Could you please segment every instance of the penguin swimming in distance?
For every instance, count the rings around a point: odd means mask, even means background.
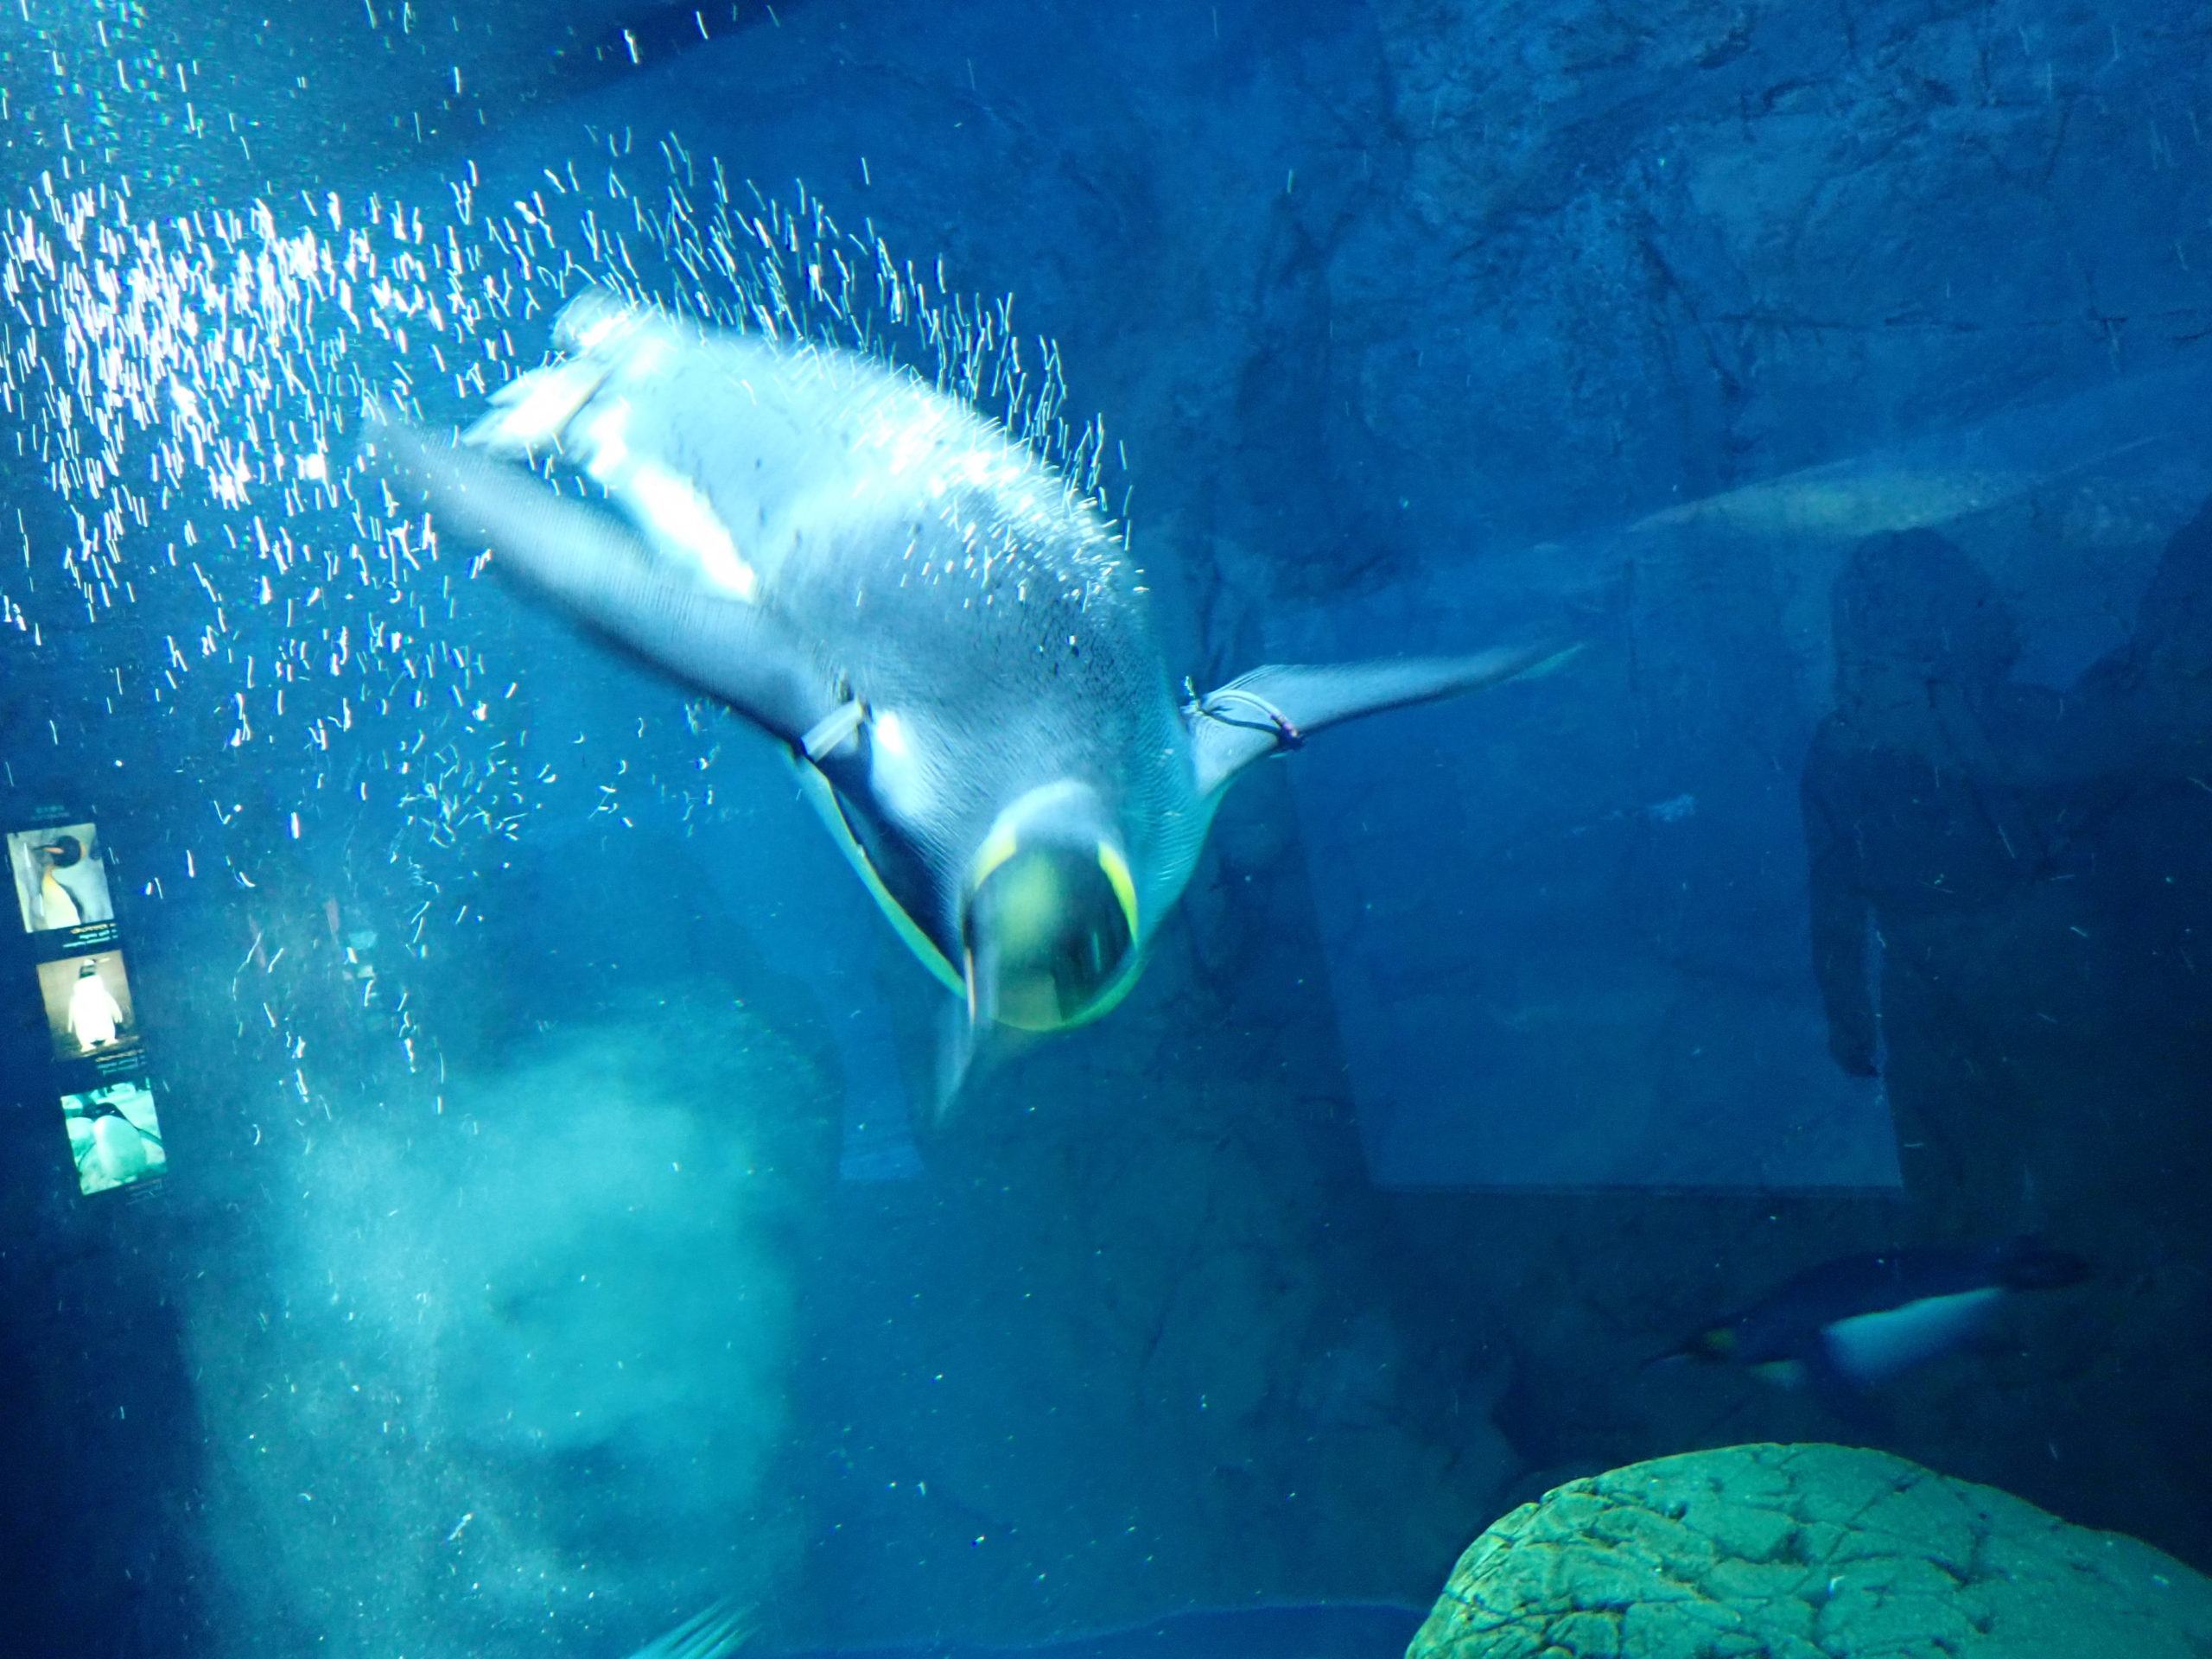
[[[1221,793],[1247,767],[1344,720],[1493,685],[1567,655],[1553,644],[1362,664],[1261,667],[1206,694],[1180,699],[1150,627],[1148,595],[1116,529],[1051,461],[963,399],[874,358],[818,342],[716,330],[592,291],[570,302],[555,323],[556,360],[506,385],[457,444],[399,423],[372,422],[367,441],[382,467],[423,492],[446,539],[491,550],[495,569],[683,683],[721,700],[788,746],[808,795],[902,939],[965,1007],[965,1030],[1060,1031],[1099,1018],[1123,998],[1193,868]],[[559,492],[531,470],[554,463],[583,475],[597,500]]]
[[[1994,1245],[1918,1247],[1846,1255],[1805,1269],[1739,1313],[1701,1331],[1662,1360],[1687,1359],[1737,1364],[1785,1388],[1806,1388],[1846,1420],[1865,1421],[1875,1414],[1868,1390],[1921,1363],[1953,1351],[1984,1328],[2004,1300],[2018,1292],[2066,1287],[2084,1281],[2093,1271],[2087,1261],[2024,1236]]]

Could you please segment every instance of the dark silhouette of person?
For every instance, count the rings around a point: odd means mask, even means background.
[[[2146,1530],[2153,1517],[2184,1538],[2202,1527],[2202,1494],[2212,1483],[2211,1371],[2200,1359],[2212,1343],[2212,500],[2172,536],[2139,603],[2129,639],[2082,676],[2069,695],[2069,722],[2082,726],[2086,794],[2095,808],[2076,887],[2085,899],[2076,946],[2088,959],[2086,1005],[2095,1010],[2040,1150],[2054,1231],[2091,1240],[2116,1294],[2105,1304],[2096,1334],[2096,1366],[2070,1416],[2088,1468],[2130,1471]]]
[[[2126,642],[2085,672],[2076,688],[2076,695],[2106,702],[2109,717],[2128,728],[2132,745],[2125,753],[2130,770],[2162,769],[2168,776],[2201,775],[2212,762],[2212,499],[2208,499],[2169,542],[2138,607],[2135,622]]]
[[[1848,1072],[1872,1075],[1880,1027],[1870,951],[2003,903],[2030,880],[2042,855],[2019,787],[2021,741],[2050,726],[2048,693],[2006,683],[2021,646],[2016,625],[1993,582],[1956,544],[1929,531],[1878,535],[1859,544],[1831,593],[1836,675],[1834,709],[1817,729],[1803,778],[1802,801],[1811,871],[1815,966],[1829,1021],[1831,1052]]]
[[[1990,1225],[2017,1225],[2027,1174],[2022,1137],[1999,1129],[2031,1114],[2033,1092],[2020,1064],[2037,1040],[2020,1028],[2055,999],[2016,970],[2057,922],[2035,890],[2062,869],[2073,848],[2063,700],[2050,690],[2008,679],[2022,647],[2016,622],[1993,582],[1963,550],[1940,534],[1921,530],[1879,535],[1859,543],[1831,591],[1836,675],[1834,709],[1817,729],[1802,780],[1802,800],[1808,852],[1814,963],[1836,1062],[1854,1076],[1885,1071],[1909,1187],[1987,1211]]]
[[[2101,736],[2094,755],[2099,818],[2088,880],[2095,914],[2088,927],[2113,1029],[2109,1077],[2140,1111],[2166,1096],[2177,1116],[2173,1123],[2144,1122],[2142,1154],[2167,1164],[2182,1142],[2201,1135],[2212,1069],[2212,500],[2171,537],[2141,601],[2129,640],[2084,674],[2072,694],[2080,718]]]

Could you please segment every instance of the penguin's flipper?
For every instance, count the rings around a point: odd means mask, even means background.
[[[630,1659],[727,1659],[742,1648],[752,1635],[752,1624],[746,1610],[726,1602],[718,1603],[637,1651]]]
[[[931,1127],[940,1128],[950,1120],[963,1095],[976,1058],[977,1034],[975,1022],[965,1003],[947,1002],[940,1009]]]
[[[399,422],[372,419],[366,442],[388,475],[421,490],[447,535],[490,549],[499,567],[667,673],[722,699],[784,741],[798,745],[836,713],[842,704],[828,678],[771,613],[748,601],[715,594],[661,573],[651,549],[615,517],[558,494],[526,471],[429,436]]]
[[[1356,717],[1469,692],[1558,664],[1580,647],[1546,645],[1496,649],[1465,657],[1401,659],[1345,664],[1269,664],[1252,671],[1192,702],[1185,710],[1195,749],[1200,795],[1210,796],[1259,759],[1299,747],[1314,732]]]
[[[931,1128],[943,1130],[962,1105],[971,1085],[1024,1056],[1042,1039],[1039,1034],[987,1020],[976,1021],[964,1001],[943,1004],[938,1046]]]

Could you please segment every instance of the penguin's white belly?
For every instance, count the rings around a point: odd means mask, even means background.
[[[1878,1382],[1948,1351],[1982,1325],[2005,1294],[2002,1288],[1993,1287],[1920,1300],[1893,1309],[1844,1319],[1826,1328],[1821,1338],[1830,1359],[1845,1376],[1859,1382]]]
[[[929,822],[942,807],[935,776],[942,768],[931,766],[925,760],[924,748],[942,753],[943,741],[893,708],[874,713],[868,722],[871,741],[870,783],[877,799],[902,825]]]
[[[148,1145],[134,1127],[118,1116],[102,1116],[93,1123],[93,1152],[91,1162],[103,1178],[111,1184],[121,1185],[145,1173],[151,1162]]]

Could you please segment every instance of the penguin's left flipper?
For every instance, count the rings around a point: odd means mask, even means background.
[[[1469,692],[1556,666],[1581,648],[1548,644],[1494,650],[1459,658],[1402,659],[1345,664],[1269,664],[1255,670],[1195,700],[1185,709],[1196,753],[1199,792],[1209,797],[1259,759],[1299,747],[1315,732],[1351,719]]]
[[[829,727],[845,702],[775,613],[750,601],[709,592],[664,574],[648,547],[620,519],[558,494],[529,471],[435,438],[400,422],[372,416],[364,438],[378,467],[397,485],[421,491],[444,535],[493,551],[496,566],[669,675],[722,700],[797,748]]]

